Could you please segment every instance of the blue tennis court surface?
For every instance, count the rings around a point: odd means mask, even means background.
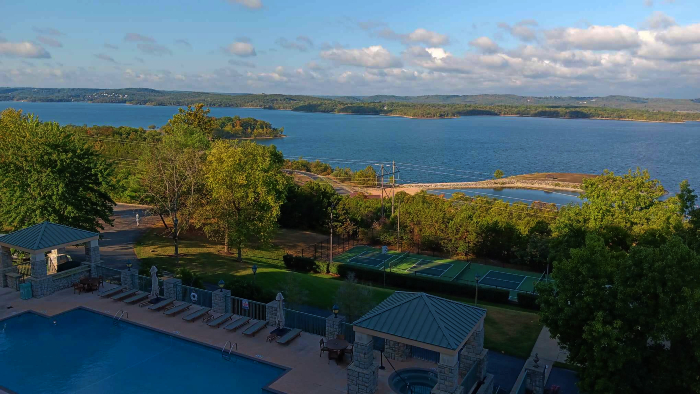
[[[378,268],[383,268],[388,261],[387,269],[392,260],[398,258],[398,256],[394,254],[385,254],[373,252],[364,252],[351,258],[346,262],[353,264],[373,267]]]
[[[520,286],[527,278],[526,276],[490,270],[485,276],[480,279],[478,283],[481,285],[491,286],[495,287],[508,289],[513,290],[517,290]]]
[[[428,260],[409,258],[404,260],[400,263],[404,264],[412,262],[414,263],[407,269],[407,272],[411,272],[416,274],[429,276],[440,277],[451,268],[452,268],[453,264],[446,263],[442,263],[436,264],[435,260]]]

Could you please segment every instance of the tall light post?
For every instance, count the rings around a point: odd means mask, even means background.
[[[479,304],[478,303],[478,288],[480,277],[478,274],[476,275],[475,276],[476,285],[475,290],[475,305]]]
[[[254,282],[255,284],[256,275],[256,271],[257,273],[258,268],[256,264],[254,264],[251,269],[252,269],[252,270],[254,277]]]
[[[336,205],[335,201],[331,206],[330,217],[330,242],[329,259],[330,263],[333,263],[333,212],[336,206]]]

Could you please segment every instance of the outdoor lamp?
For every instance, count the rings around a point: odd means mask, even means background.
[[[218,283],[219,288],[220,286],[221,292],[223,292],[223,290],[225,283],[222,278]]]
[[[252,269],[253,274],[255,275],[257,271],[258,268],[256,264],[254,264],[251,269]]]
[[[339,311],[339,307],[338,306],[334,304],[332,308],[332,312],[334,313],[334,316],[336,319]]]
[[[131,270],[132,264],[133,263],[129,262],[126,264],[129,271]]]

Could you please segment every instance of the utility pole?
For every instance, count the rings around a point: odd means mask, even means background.
[[[396,174],[395,176],[396,171],[395,166],[395,161],[392,161],[392,175],[391,179],[392,187],[392,208],[391,212],[393,216],[394,212],[394,208],[395,192],[395,180]]]
[[[175,192],[174,213],[174,217],[173,221],[174,225],[174,231],[173,236],[175,248],[175,254],[176,264],[179,265],[179,258],[178,235],[178,220],[177,215],[179,194],[177,188]]]
[[[400,205],[397,205],[397,249],[399,253],[401,252],[400,233]]]
[[[380,174],[381,180],[381,210],[382,218],[385,218],[384,198],[384,166],[385,165],[381,164],[381,176]]]
[[[331,206],[330,219],[330,242],[329,259],[330,263],[333,263],[333,212],[335,208],[335,203]]]

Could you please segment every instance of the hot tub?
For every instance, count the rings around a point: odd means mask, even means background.
[[[401,394],[422,394],[424,393],[429,394],[433,388],[437,383],[437,373],[432,370],[420,368],[408,368],[406,369],[399,370],[391,374],[388,380],[389,386],[394,393]]]

